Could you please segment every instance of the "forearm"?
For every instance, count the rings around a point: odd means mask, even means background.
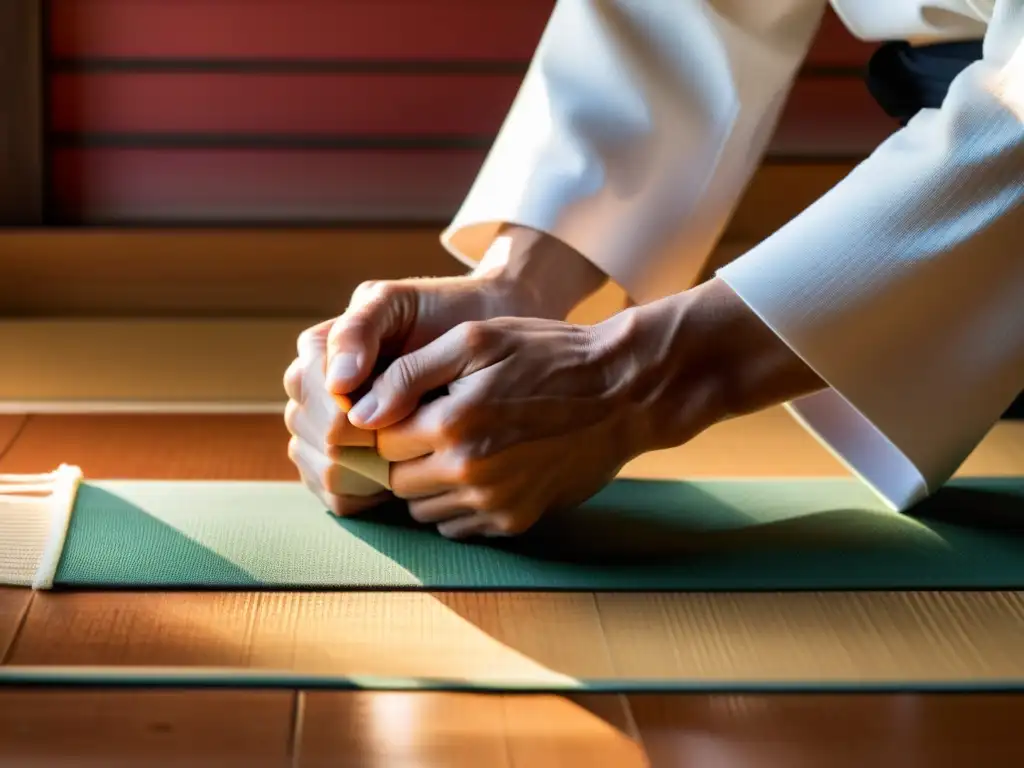
[[[637,452],[679,446],[716,422],[768,408],[810,394],[827,386],[722,280],[716,278],[692,289],[627,312],[606,322],[613,366],[611,376],[625,382],[621,395],[635,415],[638,428]]]
[[[558,239],[544,233],[524,227],[508,225],[503,228],[473,272],[474,275],[496,279],[518,294],[524,314],[551,319],[564,319],[574,307],[602,287],[608,277],[582,255]]]

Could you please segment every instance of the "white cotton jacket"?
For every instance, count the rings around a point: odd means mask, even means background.
[[[786,405],[792,414],[896,509],[905,509],[946,482],[1024,386],[1024,0],[833,0],[833,8],[852,33],[863,40],[933,42],[984,38],[984,56],[955,79],[941,108],[923,110],[821,199],[766,240],[717,273],[829,386],[826,390]],[[441,240],[452,253],[469,264],[478,259],[499,222],[523,224],[563,240],[591,260],[640,303],[690,288],[761,159],[794,79],[821,22],[828,0],[559,0],[507,119],[468,196]]]

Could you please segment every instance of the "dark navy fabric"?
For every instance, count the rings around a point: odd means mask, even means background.
[[[888,43],[880,47],[870,60],[867,73],[867,85],[875,99],[887,114],[905,124],[921,109],[940,107],[953,80],[970,64],[982,58],[982,41],[969,41],[914,47],[904,42]]]

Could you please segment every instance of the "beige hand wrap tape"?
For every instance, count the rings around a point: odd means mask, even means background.
[[[340,483],[342,494],[354,496],[373,496],[384,490],[390,490],[390,463],[379,456],[375,447],[361,446],[344,446],[332,450],[332,459],[345,470]],[[309,362],[303,367],[302,389],[305,393],[326,392],[326,355],[324,349],[315,345],[310,339],[300,337],[298,348],[299,359]],[[350,405],[347,398],[325,398],[319,402],[328,410],[312,416],[318,421],[323,418],[324,424],[335,419],[340,411],[347,411]]]

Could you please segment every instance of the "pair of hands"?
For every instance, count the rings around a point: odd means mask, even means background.
[[[464,277],[368,283],[359,288],[343,316],[308,329],[299,339],[299,354],[285,375],[289,453],[307,486],[337,515],[357,514],[396,496],[407,501],[411,516],[453,538],[523,533],[548,511],[577,506],[606,485],[630,459],[644,452],[681,444],[719,420],[768,407],[820,389],[824,384],[719,278],[652,304],[630,308],[593,327],[559,321],[582,297],[598,288],[605,277],[578,253],[536,232],[518,230],[498,239],[476,272]],[[380,487],[342,466],[337,459],[354,448],[375,449],[389,464],[390,493],[369,493]]]
[[[606,484],[631,457],[642,451],[637,438],[646,422],[631,400],[638,356],[629,347],[635,325],[625,316],[609,325],[581,326],[548,319],[515,317],[536,311],[526,296],[501,278],[480,276],[371,283],[358,288],[345,315],[306,330],[299,339],[299,354],[285,375],[289,453],[307,486],[337,515],[357,514],[396,496],[407,501],[411,516],[453,538],[518,534],[530,527],[547,511],[579,505]],[[373,447],[390,463],[390,492],[364,496],[366,482],[337,463],[340,453],[352,447]]]

